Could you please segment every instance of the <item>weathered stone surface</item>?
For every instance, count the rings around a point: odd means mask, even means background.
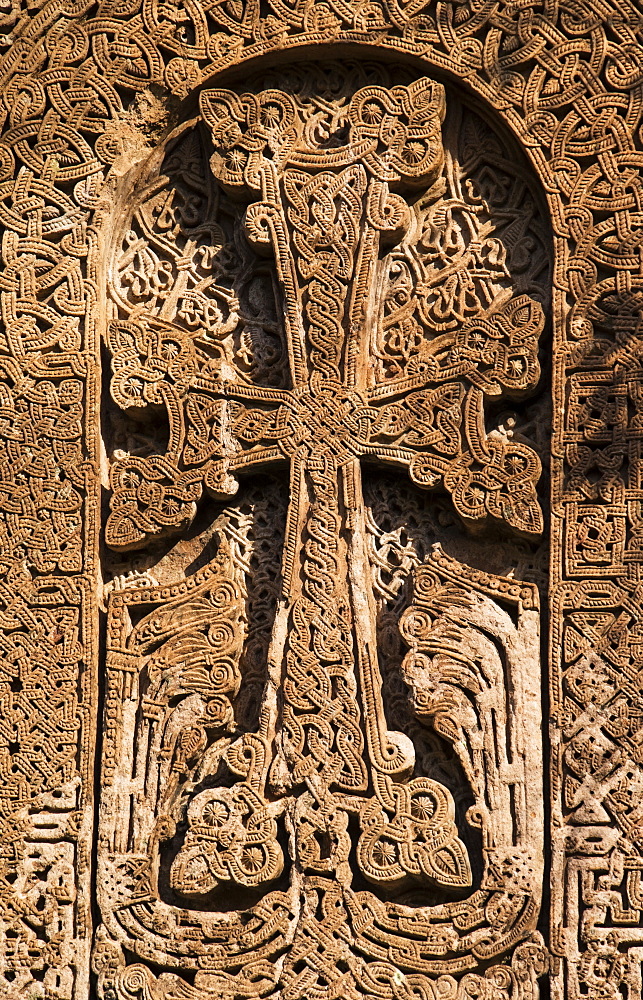
[[[466,1000],[532,1000],[543,978],[559,998],[640,998],[641,925],[640,486],[641,167],[641,17],[626,3],[366,2],[80,3],[52,0],[8,16],[2,63],[0,421],[0,669],[0,997],[58,1000]]]

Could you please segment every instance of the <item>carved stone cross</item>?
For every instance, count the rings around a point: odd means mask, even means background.
[[[351,884],[349,819],[357,818],[357,864],[369,883],[391,888],[413,881],[459,890],[470,884],[471,872],[465,848],[458,838],[451,795],[438,781],[414,776],[414,748],[407,736],[387,729],[378,663],[374,605],[370,586],[361,480],[362,460],[403,467],[417,484],[429,488],[443,482],[466,522],[495,516],[531,534],[541,528],[534,488],[540,466],[526,446],[484,436],[482,396],[523,390],[537,374],[536,344],[542,321],[534,303],[523,296],[492,317],[468,325],[447,349],[438,337],[412,372],[376,385],[368,360],[378,256],[384,244],[398,241],[410,222],[410,209],[398,191],[429,188],[442,167],[443,87],[424,78],[407,87],[365,87],[354,94],[344,119],[331,133],[284,92],[268,89],[256,95],[213,89],[201,94],[201,111],[213,137],[212,171],[225,190],[248,203],[244,221],[247,238],[260,254],[273,254],[281,284],[292,388],[275,391],[247,383],[235,372],[219,371],[218,450],[202,467],[202,483],[217,497],[236,492],[236,475],[287,461],[290,467],[290,497],[282,571],[282,596],[269,652],[268,679],[258,731],[234,740],[225,753],[226,766],[240,779],[231,786],[208,789],[194,796],[188,810],[189,829],[169,875],[174,890],[196,898],[227,882],[250,888],[275,881],[284,869],[277,820],[288,809],[294,818],[294,857],[300,871]],[[116,473],[111,530],[113,542],[123,526],[123,497],[141,463],[131,459],[128,480]],[[178,473],[174,498],[175,504],[186,475]],[[196,481],[190,473],[187,503]]]
[[[128,588],[110,598],[99,883],[105,925],[130,953],[197,975],[194,988],[160,976],[158,997],[283,995],[291,1000],[367,996],[406,997],[404,982],[428,997],[428,975],[472,969],[525,937],[535,927],[541,878],[539,790],[529,788],[529,768],[539,770],[539,750],[525,742],[539,711],[538,673],[527,676],[523,664],[539,662],[536,588],[466,568],[436,551],[416,572],[413,600],[399,625],[409,652],[399,667],[417,720],[453,746],[472,794],[466,820],[481,831],[482,869],[475,886],[468,852],[458,835],[452,793],[431,776],[408,735],[388,728],[378,656],[376,617],[361,479],[363,466],[400,468],[421,488],[445,488],[467,527],[501,521],[527,536],[543,526],[535,486],[541,467],[529,446],[485,429],[485,400],[520,396],[536,386],[542,309],[529,295],[497,296],[488,311],[445,333],[429,329],[398,371],[383,374],[375,365],[382,256],[414,226],[413,199],[441,197],[443,87],[423,78],[408,86],[359,88],[346,104],[325,106],[276,89],[244,94],[214,89],[201,94],[201,113],[212,134],[212,174],[231,199],[244,203],[244,240],[276,263],[290,366],[286,389],[260,385],[216,349],[216,330],[192,333],[145,309],[111,323],[112,396],[122,408],[164,406],[170,424],[166,454],[123,454],[112,465],[107,544],[124,549],[189,524],[204,490],[221,501],[235,494],[238,477],[280,465],[289,469],[289,498],[280,590],[268,653],[258,725],[236,726],[235,700],[243,685],[244,595],[223,538],[214,561],[176,585]],[[131,977],[153,982],[141,965],[104,973],[126,997]]]

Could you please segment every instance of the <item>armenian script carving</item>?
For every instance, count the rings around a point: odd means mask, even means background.
[[[181,161],[182,191],[154,182],[113,250],[114,317],[108,326],[113,398],[140,429],[135,450],[114,449],[106,543],[125,552],[188,529],[200,506],[228,504],[213,530],[214,559],[169,587],[133,578],[110,598],[98,883],[104,948],[122,946],[139,961],[98,960],[104,995],[253,997],[430,996],[491,960],[520,955],[519,943],[541,955],[527,974],[494,967],[497,988],[512,996],[531,991],[545,952],[535,942],[543,869],[538,590],[535,585],[468,568],[436,546],[407,567],[409,598],[395,616],[399,654],[383,663],[371,539],[376,539],[362,478],[398,468],[415,488],[447,496],[464,533],[486,525],[533,540],[541,536],[540,461],[534,447],[505,430],[486,431],[488,401],[523,399],[538,388],[548,259],[532,193],[520,182],[514,187],[529,201],[503,204],[533,251],[512,276],[511,242],[490,207],[446,154],[442,130],[446,107],[444,87],[426,76],[396,84],[375,64],[352,67],[353,86],[328,93],[337,65],[290,72],[285,89],[257,80],[253,90],[204,89],[199,104],[211,151],[204,167],[195,126],[169,155],[168,170]],[[252,524],[266,493],[230,506],[252,478],[284,469],[286,498],[267,521],[283,525],[266,552]],[[246,606],[257,571],[269,579],[261,645]],[[383,674],[396,675],[404,728],[394,729]],[[155,454],[144,417],[166,414],[167,446]],[[167,969],[158,978],[146,963]]]

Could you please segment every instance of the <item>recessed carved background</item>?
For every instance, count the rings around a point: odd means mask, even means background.
[[[546,319],[550,308],[551,242],[537,185],[515,144],[431,80],[369,62],[294,65],[200,97],[204,120],[181,127],[157,169],[142,174],[114,214],[115,238],[110,252],[106,340],[112,368],[107,430],[111,499],[106,538],[111,586],[99,862],[99,899],[108,939],[143,963],[103,972],[100,988],[125,997],[135,975],[157,996],[371,996],[376,981],[383,996],[432,995],[436,976],[478,972],[481,961],[506,957],[536,929],[543,869],[538,589],[547,576],[540,452],[545,455],[549,408]],[[158,978],[144,963],[152,957],[169,971]]]

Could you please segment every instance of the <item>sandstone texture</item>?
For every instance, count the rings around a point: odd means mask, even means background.
[[[642,235],[643,14],[613,0],[436,0],[428,3],[391,0],[184,0],[51,0],[4,12],[0,154],[0,768],[0,1000],[536,1000],[544,986],[558,1000],[640,1000],[643,947],[643,548]]]

